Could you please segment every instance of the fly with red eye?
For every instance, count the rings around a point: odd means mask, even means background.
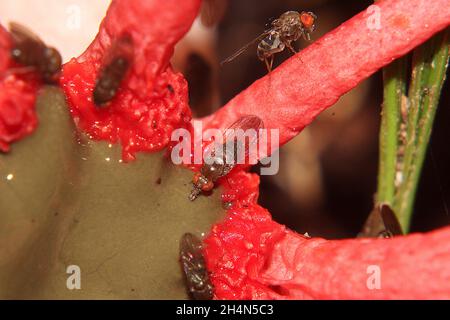
[[[250,150],[255,151],[256,145],[258,141],[258,134],[264,127],[263,121],[259,117],[252,115],[248,115],[240,118],[224,131],[223,135],[223,139],[221,143],[212,143],[206,149],[210,154],[205,158],[205,162],[199,172],[195,173],[192,181],[193,188],[189,196],[189,200],[193,201],[203,192],[210,192],[214,187],[215,183],[218,179],[227,175],[236,165],[245,163],[249,157],[253,157],[256,155],[250,154]]]
[[[264,62],[269,73],[271,72],[273,65],[274,55],[283,51],[287,48],[294,54],[298,52],[293,48],[293,43],[297,41],[301,36],[307,41],[311,40],[310,35],[314,30],[317,17],[313,12],[308,12],[304,11],[300,12],[294,11],[287,11],[280,16],[279,18],[272,21],[270,28],[265,31],[256,38],[241,48],[221,63],[222,64],[230,62],[239,56],[251,46],[257,42],[257,55],[259,59]]]

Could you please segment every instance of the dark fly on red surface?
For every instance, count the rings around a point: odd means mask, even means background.
[[[252,115],[248,115],[240,118],[223,132],[223,144],[212,144],[211,156],[204,163],[199,172],[195,173],[192,181],[193,188],[189,196],[189,200],[193,201],[203,192],[208,192],[212,190],[216,181],[220,178],[226,176],[236,165],[238,161],[237,157],[240,156],[245,159],[249,156],[250,146],[255,145],[258,141],[258,136],[259,130],[264,128],[263,122],[259,117]],[[245,138],[239,140],[236,134],[240,131],[244,134],[249,134],[247,144]],[[219,150],[222,152],[214,152]]]
[[[221,63],[223,64],[231,61],[239,56],[251,46],[256,43],[258,43],[257,50],[257,55],[259,59],[265,63],[268,72],[271,72],[273,65],[274,55],[283,51],[287,48],[294,54],[297,53],[292,44],[302,37],[306,40],[310,40],[310,35],[314,30],[317,17],[313,12],[307,12],[287,11],[281,15],[278,19],[273,20],[269,28],[256,38],[241,48]]]
[[[116,96],[122,82],[131,66],[133,59],[133,42],[131,36],[124,34],[113,42],[111,47],[106,55],[98,74],[93,92],[93,102],[99,107],[105,106],[109,102]]]
[[[191,233],[187,233],[182,236],[180,244],[180,261],[185,278],[188,291],[191,297],[196,300],[211,300],[213,297],[213,286],[209,278],[208,272],[206,268],[205,260],[203,254],[203,246],[201,240]]]
[[[10,25],[10,32],[12,39],[11,58],[24,68],[13,69],[18,73],[25,73],[31,71],[36,71],[45,83],[53,83],[57,81],[61,69],[62,61],[61,55],[55,48],[47,46],[41,39],[30,30],[24,26],[20,24],[12,22]]]

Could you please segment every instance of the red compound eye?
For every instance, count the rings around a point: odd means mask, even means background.
[[[310,12],[302,12],[300,16],[301,23],[307,28],[311,28],[314,24],[315,22],[316,16]]]
[[[198,172],[196,173],[195,173],[192,180],[193,184],[197,184],[201,176],[202,175]]]
[[[214,185],[211,181],[208,181],[207,183],[203,185],[201,189],[205,192],[210,191],[213,189]]]

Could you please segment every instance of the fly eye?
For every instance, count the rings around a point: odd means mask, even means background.
[[[198,183],[201,176],[201,174],[197,172],[198,173],[194,173],[196,174],[194,175],[192,180],[193,184],[197,184]]]
[[[302,12],[300,16],[301,23],[302,23],[304,27],[310,29],[310,28],[314,28],[314,24],[317,17],[316,15],[311,12]]]
[[[203,185],[201,189],[203,190],[201,191],[207,192],[212,190],[214,186],[214,184],[210,181],[207,182],[207,183]]]

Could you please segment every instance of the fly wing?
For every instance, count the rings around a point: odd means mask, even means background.
[[[375,207],[370,214],[363,227],[362,232],[358,234],[358,237],[388,237],[402,235],[403,233],[402,229],[395,214],[390,206],[385,204],[380,205]]]
[[[383,220],[384,225],[387,231],[391,233],[394,237],[395,236],[403,235],[403,231],[397,217],[391,207],[387,205],[382,205],[381,210],[381,216]]]
[[[251,41],[242,47],[230,56],[221,62],[221,65],[230,62],[236,58],[249,48],[251,46],[257,42],[258,42],[268,35],[270,32],[270,30],[268,30],[264,32],[256,38]]]
[[[241,164],[254,164],[249,160],[249,156],[252,156],[256,161],[259,130],[265,128],[262,119],[254,115],[247,115],[241,117],[228,128],[225,131],[223,136],[224,146],[224,154],[226,157],[226,163]],[[226,170],[225,174],[229,172],[235,166],[228,166]]]
[[[245,130],[252,129],[258,130],[264,128],[264,125],[262,119],[255,115],[245,115],[243,116],[242,116],[236,121],[227,128],[230,129],[241,129]]]
[[[34,33],[31,30],[24,26],[18,23],[14,22],[10,22],[9,26],[9,30],[15,43],[19,43],[32,42],[36,44],[41,46],[45,46],[44,42]]]
[[[222,141],[213,142],[205,148],[205,152],[216,162],[220,162],[223,166],[221,177],[227,174],[238,164],[256,164],[257,156],[257,149],[259,130],[264,128],[263,120],[254,115],[246,115],[241,117],[227,128],[224,131],[222,137]]]

